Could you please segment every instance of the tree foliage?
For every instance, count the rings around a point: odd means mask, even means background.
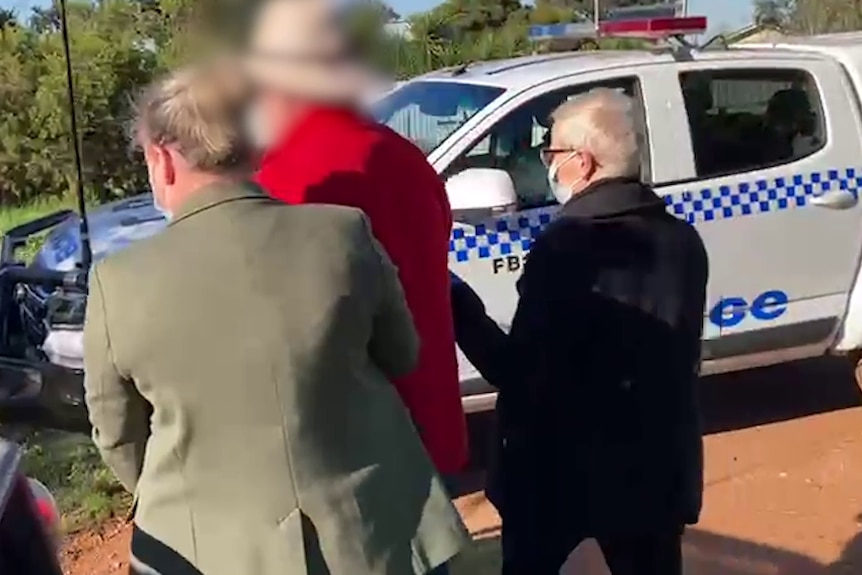
[[[239,36],[246,20],[237,17],[239,7],[253,6],[249,0],[67,0],[80,135],[88,193],[100,199],[142,190],[147,180],[141,160],[130,152],[127,133],[130,100],[137,90],[159,74],[200,53],[208,53],[214,42]],[[57,3],[21,13],[0,9],[0,113],[5,120],[0,124],[0,205],[10,205],[68,193],[74,178],[64,60]],[[400,18],[383,0],[360,0],[351,21],[358,42],[378,64],[398,78],[410,77],[437,68],[531,53],[537,48],[527,42],[528,25],[578,21],[593,18],[593,0],[536,0],[532,4],[515,0],[443,0],[435,9],[408,17],[411,31],[403,36],[387,32],[386,25]],[[757,21],[773,21],[799,33],[818,33],[862,28],[862,0],[756,0]],[[651,4],[653,0],[602,0],[601,9],[632,4]],[[636,42],[603,42],[603,48],[632,47]]]
[[[763,25],[785,25],[791,16],[792,8],[792,0],[755,0],[754,5],[754,19],[755,23]]]
[[[755,0],[755,8],[754,13],[755,21],[762,24],[773,24],[781,26],[792,33],[803,34],[817,34],[857,30],[862,29],[862,0]]]
[[[99,200],[145,189],[146,175],[140,160],[131,153],[127,130],[132,99],[138,90],[162,72],[212,47],[205,33],[228,11],[213,10],[213,3],[189,0],[68,0],[67,10],[78,122],[87,192]],[[6,206],[69,193],[75,177],[70,126],[65,57],[57,2],[20,15],[8,10],[0,11],[0,110],[5,120],[0,126],[0,205]]]
[[[74,181],[72,143],[70,138],[65,56],[59,30],[59,17],[55,9],[34,9],[25,25],[17,17],[4,28],[0,43],[0,109],[5,120],[0,126],[0,203],[5,205],[66,193]],[[103,1],[97,5],[88,2],[70,3],[68,11],[81,137],[84,153],[84,170],[92,191],[98,190],[101,197],[140,185],[143,181],[140,167],[130,159],[124,125],[128,109],[128,98],[134,89],[151,78],[157,67],[155,53],[141,49],[142,38],[138,30],[139,8],[132,3]]]

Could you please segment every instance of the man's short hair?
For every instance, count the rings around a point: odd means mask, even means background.
[[[634,102],[630,97],[616,90],[605,88],[597,88],[563,103],[552,114],[553,126],[559,139],[568,147],[589,152],[595,159],[602,174],[608,177],[636,176],[640,169],[640,158],[639,141],[634,113]]]
[[[191,166],[202,171],[221,172],[250,169],[252,165],[254,149],[244,129],[243,119],[250,92],[250,86],[233,60],[217,60],[177,71],[148,86],[135,102],[135,120],[133,126],[133,136],[138,143],[151,142],[175,147]]]

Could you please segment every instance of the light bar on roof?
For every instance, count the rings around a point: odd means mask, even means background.
[[[622,19],[600,21],[597,29],[594,23],[555,24],[549,25],[531,26],[528,32],[528,38],[533,41],[544,40],[550,40],[622,37],[657,39],[705,33],[707,26],[707,17],[654,17],[650,18]]]
[[[638,5],[623,7],[612,8],[608,9],[604,20],[609,21],[614,21],[638,19],[661,18],[670,18],[682,15],[681,3],[675,2],[665,2],[649,5]]]
[[[539,25],[530,26],[528,30],[528,39],[533,40],[541,40],[571,38],[592,38],[596,37],[597,31],[594,23],[591,22],[587,23],[575,23],[561,24]]]
[[[599,27],[599,34],[603,37],[662,38],[667,37],[700,34],[705,32],[707,28],[707,18],[699,17],[678,17],[612,21],[600,22]]]

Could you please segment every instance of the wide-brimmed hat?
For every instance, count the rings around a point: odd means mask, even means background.
[[[353,100],[361,96],[372,76],[367,68],[355,58],[351,51],[341,12],[333,2],[326,0],[266,0],[260,7],[253,22],[243,61],[247,71],[255,82],[301,96],[322,100]]]

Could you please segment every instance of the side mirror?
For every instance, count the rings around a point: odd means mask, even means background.
[[[450,205],[453,212],[472,213],[485,216],[496,213],[508,211],[517,205],[517,197],[512,179],[506,171],[497,169],[483,168],[470,168],[456,174],[446,181],[446,189]]]

